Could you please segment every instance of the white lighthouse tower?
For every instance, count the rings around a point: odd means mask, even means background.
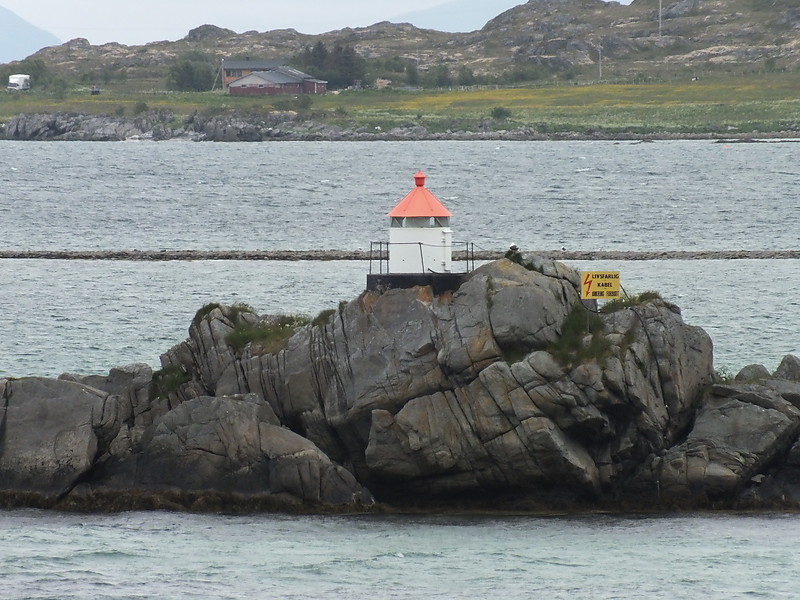
[[[457,290],[470,270],[470,261],[474,269],[474,254],[469,250],[470,244],[465,243],[466,271],[452,273],[452,248],[454,244],[450,227],[451,212],[425,187],[425,175],[419,170],[414,177],[416,185],[387,215],[390,219],[389,242],[372,242],[370,253],[370,271],[367,277],[367,290],[382,292],[391,289],[429,286],[435,295]],[[377,260],[373,259],[373,248],[379,247]],[[372,272],[376,261],[380,272]]]
[[[389,274],[405,274],[450,273],[452,260],[452,231],[450,227],[451,212],[424,186],[426,175],[419,170],[414,177],[416,185],[389,213],[390,223],[389,246]]]

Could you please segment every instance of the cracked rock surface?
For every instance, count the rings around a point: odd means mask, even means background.
[[[711,340],[702,329],[685,324],[678,308],[653,294],[603,311],[579,300],[580,274],[549,258],[527,257],[520,264],[503,258],[472,271],[456,291],[434,296],[429,287],[368,291],[309,322],[290,322],[240,306],[208,305],[192,321],[188,339],[163,353],[158,374],[143,364],[113,369],[107,377],[67,375],[56,381],[37,378],[0,381],[0,491],[30,491],[50,499],[108,494],[211,493],[237,497],[270,498],[280,505],[367,507],[373,502],[424,504],[505,496],[541,503],[576,502],[588,506],[706,505],[723,501],[768,505],[800,502],[800,360],[788,356],[773,375],[760,365],[746,367],[735,381],[721,382],[714,372]]]

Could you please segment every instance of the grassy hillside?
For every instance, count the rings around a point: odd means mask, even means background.
[[[304,103],[288,97],[233,97],[221,92],[185,93],[163,92],[135,93],[105,92],[93,97],[85,90],[65,94],[62,99],[33,93],[0,95],[0,122],[17,114],[60,111],[125,116],[131,117],[148,110],[171,110],[178,116],[199,112],[208,115],[234,114],[261,114],[278,109],[295,109],[305,118],[336,125],[388,129],[398,126],[422,125],[434,132],[450,130],[478,130],[482,123],[494,116],[493,129],[527,126],[542,132],[573,131],[705,133],[725,131],[752,132],[800,131],[800,75],[765,74],[757,77],[735,77],[706,81],[687,81],[675,83],[575,85],[567,84],[509,88],[460,89],[440,91],[367,90],[303,97]]]

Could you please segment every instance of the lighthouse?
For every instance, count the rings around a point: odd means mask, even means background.
[[[415,187],[388,213],[389,223],[389,242],[373,242],[372,247],[378,246],[380,250],[380,273],[373,273],[372,257],[367,282],[368,289],[408,288],[418,285],[430,285],[436,293],[457,289],[463,279],[464,273],[452,273],[453,233],[450,227],[451,212],[425,187],[426,176],[421,170],[414,175]]]
[[[450,227],[451,212],[425,187],[426,175],[419,170],[414,176],[416,186],[389,212],[390,223],[389,240],[389,273],[447,273],[451,272],[452,250],[452,231]]]

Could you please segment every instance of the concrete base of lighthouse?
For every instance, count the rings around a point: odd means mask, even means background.
[[[410,288],[416,286],[430,286],[435,296],[458,289],[468,273],[407,273],[409,274],[367,274],[367,290],[374,291],[385,291],[391,289],[397,289]]]

